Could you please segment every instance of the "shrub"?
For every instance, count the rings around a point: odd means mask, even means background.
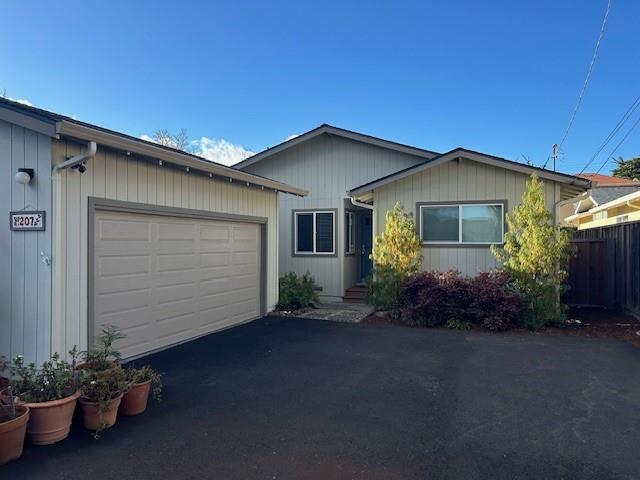
[[[97,370],[103,370],[110,369],[114,363],[118,363],[121,358],[121,353],[114,348],[113,344],[118,340],[125,338],[125,335],[116,326],[108,325],[101,329],[101,334],[96,339],[94,346],[91,350],[81,352],[84,358],[84,369]]]
[[[279,278],[279,298],[278,309],[283,310],[293,310],[307,307],[319,302],[314,279],[309,272],[300,277],[294,272],[290,272]]]
[[[410,277],[404,284],[400,292],[398,313],[402,320],[411,325],[432,327],[446,325],[450,328],[460,328],[468,324],[475,324],[494,331],[507,329],[518,325],[524,305],[522,297],[514,288],[510,277],[504,272],[484,272],[473,278],[465,278],[455,271],[445,272],[421,272]]]
[[[131,385],[144,383],[148,381],[151,381],[153,397],[157,400],[161,400],[162,384],[161,377],[163,375],[149,366],[144,366],[139,368],[129,367],[125,370],[125,377],[127,382]]]
[[[420,241],[415,224],[411,216],[405,212],[403,207],[398,201],[392,210],[387,211],[385,219],[385,230],[381,235],[375,237],[371,258],[373,262],[373,276],[367,279],[368,287],[367,302],[371,304],[378,310],[384,310],[396,307],[400,285],[412,274],[419,270],[422,260]]]
[[[563,320],[565,309],[560,300],[561,286],[567,275],[567,267],[571,254],[568,231],[554,224],[552,216],[545,204],[544,185],[534,173],[527,183],[527,188],[522,197],[522,201],[512,213],[507,214],[508,229],[503,247],[492,246],[492,252],[512,278],[526,299],[528,308],[525,323],[530,328],[540,328]]]

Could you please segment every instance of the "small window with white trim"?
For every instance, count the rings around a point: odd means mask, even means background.
[[[300,211],[294,213],[294,253],[306,255],[328,255],[335,254],[335,211]]]
[[[500,203],[470,203],[466,204],[420,205],[420,232],[422,244],[485,244],[502,244],[504,235],[504,205]]]
[[[346,241],[345,249],[345,254],[350,255],[355,254],[355,231],[354,216],[353,212],[346,212],[345,217],[345,243]]]

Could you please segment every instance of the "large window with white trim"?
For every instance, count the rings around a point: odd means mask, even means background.
[[[304,255],[330,255],[335,254],[335,211],[298,211],[294,212],[294,253]]]
[[[419,205],[420,218],[419,216],[421,241],[425,244],[499,244],[503,242],[504,232],[504,203],[464,203],[466,204]]]

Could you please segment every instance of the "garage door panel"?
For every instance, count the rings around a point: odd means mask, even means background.
[[[95,217],[94,258],[94,319],[96,333],[103,325],[112,324],[122,329],[128,336],[117,345],[125,358],[137,355],[242,322],[260,317],[261,246],[260,225],[219,220],[198,219],[120,212],[98,212]]]

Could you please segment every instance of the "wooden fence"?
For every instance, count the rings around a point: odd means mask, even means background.
[[[571,261],[569,268],[569,291],[564,300],[570,305],[593,306],[601,306],[626,311],[636,316],[640,316],[640,222],[633,222],[576,231],[571,243],[576,247],[576,255]]]

